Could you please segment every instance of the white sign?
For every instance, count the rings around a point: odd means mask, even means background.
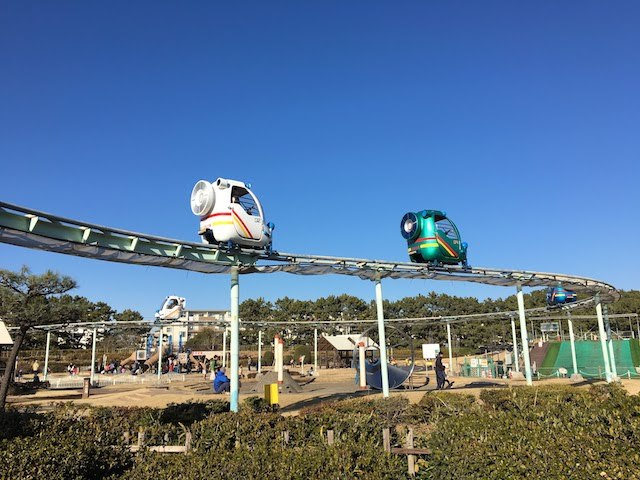
[[[440,351],[440,345],[438,344],[422,344],[422,348],[423,358],[426,360],[430,360],[435,359],[437,355]]]

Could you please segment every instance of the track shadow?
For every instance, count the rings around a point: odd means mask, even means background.
[[[577,382],[568,384],[571,386],[579,387],[586,386],[590,386],[599,383],[605,383],[607,382],[603,379],[584,379],[584,380]]]
[[[507,388],[507,385],[503,383],[499,383],[488,381],[476,381],[463,385],[457,388],[465,388],[469,389],[474,388]]]
[[[278,410],[282,413],[292,412],[309,407],[315,406],[321,403],[329,401],[334,401],[352,398],[364,397],[372,394],[379,393],[375,390],[372,391],[365,390],[359,391],[343,393],[339,393],[324,395],[303,400],[291,404]]]

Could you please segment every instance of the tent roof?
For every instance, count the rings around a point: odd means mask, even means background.
[[[13,342],[5,325],[4,322],[0,321],[0,345],[13,345]]]
[[[359,334],[354,334],[350,335],[335,335],[331,336],[327,335],[323,335],[323,338],[329,342],[336,350],[353,350],[357,344],[361,339],[364,340],[367,347],[377,347],[376,343],[368,337],[363,337]]]

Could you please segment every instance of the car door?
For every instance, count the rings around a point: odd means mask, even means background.
[[[259,204],[251,192],[244,188],[234,186],[232,192],[232,198],[231,207],[234,226],[238,235],[243,238],[257,241],[261,240],[263,233],[263,221]]]

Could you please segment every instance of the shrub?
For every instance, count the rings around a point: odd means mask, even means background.
[[[273,365],[274,359],[274,355],[272,351],[267,351],[263,354],[262,359],[262,365],[269,366]]]
[[[310,363],[312,359],[311,350],[309,346],[307,345],[296,345],[294,349],[294,351],[293,355],[297,363],[301,356],[305,356],[305,363]]]

